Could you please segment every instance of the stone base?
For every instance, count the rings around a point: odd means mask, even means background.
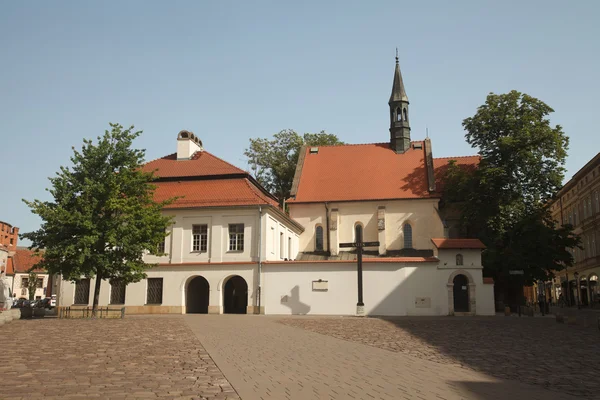
[[[208,308],[208,314],[220,314],[221,312],[221,307],[219,306],[213,306],[209,305]]]
[[[365,316],[364,305],[360,306],[361,305],[357,305],[356,314],[358,316]]]
[[[247,306],[247,314],[264,314],[264,308],[262,305],[261,307],[255,306]]]
[[[125,315],[138,314],[185,314],[185,306],[151,306],[125,306]]]

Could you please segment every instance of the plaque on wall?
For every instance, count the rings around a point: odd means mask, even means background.
[[[325,281],[320,279],[317,281],[312,281],[312,290],[315,291],[328,291],[328,281]]]

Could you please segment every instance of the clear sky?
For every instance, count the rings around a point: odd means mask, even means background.
[[[47,178],[69,162],[71,147],[102,134],[110,121],[144,130],[136,146],[146,149],[149,161],[175,151],[177,133],[184,128],[198,134],[208,151],[244,169],[247,165],[243,152],[251,138],[266,137],[288,127],[301,133],[325,130],[350,143],[384,142],[389,139],[388,101],[393,78],[395,47],[399,48],[402,73],[410,103],[412,139],[423,139],[428,126],[435,157],[476,154],[465,142],[461,121],[474,114],[489,92],[502,93],[515,89],[541,99],[555,109],[551,122],[562,125],[571,140],[567,168],[567,179],[600,150],[600,136],[598,126],[600,82],[600,1],[428,1],[412,2],[390,1],[151,1],[82,1],[0,1],[0,154],[3,173],[0,185],[0,219],[20,227],[22,232],[38,229],[40,221],[20,199],[49,199]]]

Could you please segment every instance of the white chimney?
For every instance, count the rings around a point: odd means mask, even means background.
[[[203,151],[202,142],[190,131],[183,130],[179,132],[177,140],[177,160],[189,160],[196,152]]]

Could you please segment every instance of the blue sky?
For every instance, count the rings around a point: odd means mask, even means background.
[[[600,136],[597,125],[600,59],[600,2],[516,1],[489,2],[481,1],[364,2],[347,0],[292,2],[270,1],[209,1],[0,2],[0,155],[4,172],[0,192],[0,219],[20,227],[22,232],[38,229],[40,221],[20,199],[49,199],[47,178],[69,161],[72,146],[79,146],[83,139],[100,136],[112,121],[145,131],[137,142],[151,160],[176,151],[176,134],[184,128],[198,134],[208,151],[244,169],[246,164],[243,152],[252,137],[266,137],[288,127],[301,133],[325,130],[352,144],[388,141],[388,102],[393,76],[395,47],[399,47],[401,68],[411,108],[412,139],[423,139],[428,126],[435,157],[475,154],[465,141],[461,121],[474,114],[489,92],[502,93],[515,89],[541,99],[555,109],[551,122],[562,125],[571,140],[567,167],[567,179],[600,150]]]

